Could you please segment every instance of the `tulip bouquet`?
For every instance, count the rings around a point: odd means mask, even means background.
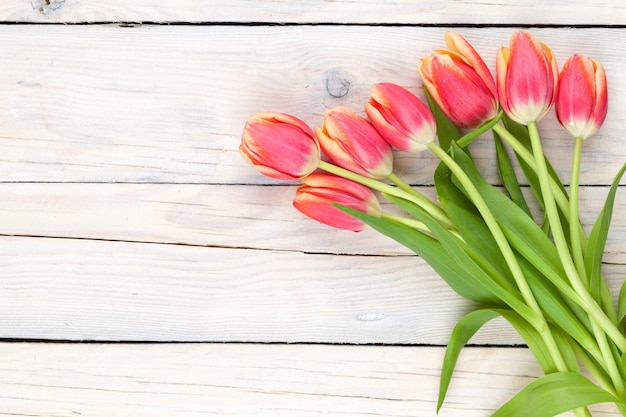
[[[327,225],[359,232],[367,225],[401,243],[423,258],[455,292],[473,302],[476,309],[460,319],[452,332],[443,362],[438,409],[442,406],[459,352],[481,325],[498,316],[505,318],[524,340],[545,372],[492,414],[496,416],[552,416],[572,409],[577,416],[591,416],[588,405],[612,401],[626,417],[626,337],[622,322],[626,314],[626,289],[614,298],[602,274],[601,264],[615,197],[626,163],[615,177],[603,207],[590,231],[584,231],[578,216],[578,189],[581,154],[584,140],[593,135],[602,124],[607,112],[607,89],[605,71],[599,62],[581,55],[572,55],[559,71],[550,48],[525,31],[513,33],[509,46],[498,49],[495,81],[485,62],[463,37],[450,31],[445,38],[448,49],[438,49],[417,64],[428,105],[400,86],[386,82],[373,86],[365,110],[367,119],[344,107],[328,110],[321,127],[313,129],[295,116],[270,112],[251,115],[245,126],[240,147],[241,155],[260,172],[273,178],[302,181],[292,203],[299,211]],[[573,158],[568,192],[543,153],[537,124],[553,107],[559,122],[572,137]],[[437,198],[434,202],[403,181],[393,170],[393,148],[408,152],[431,151],[441,160],[433,175]],[[476,139],[492,132],[502,187],[494,187],[482,177],[468,147]],[[384,212],[378,200],[382,197],[398,206],[397,213]],[[523,195],[521,183],[529,185],[533,196]]]

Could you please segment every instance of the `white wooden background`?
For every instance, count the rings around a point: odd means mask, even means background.
[[[595,218],[613,175],[626,159],[626,4],[621,1],[439,0],[236,1],[2,0],[0,11],[0,415],[5,416],[434,416],[440,364],[448,335],[456,320],[471,307],[450,291],[424,263],[393,242],[371,231],[356,234],[327,228],[301,216],[290,206],[295,186],[262,177],[245,164],[236,150],[244,120],[254,111],[274,110],[292,113],[316,126],[326,109],[341,104],[360,111],[373,82],[392,81],[419,92],[416,62],[442,43],[449,25],[468,38],[491,65],[498,47],[520,26],[549,43],[561,63],[574,52],[588,54],[605,64],[610,82],[610,110],[605,127],[585,144],[581,191],[583,220],[588,226]],[[486,416],[540,373],[531,355],[503,321],[485,327],[462,355],[441,416]],[[618,289],[626,271],[626,196],[620,192],[607,249],[605,271],[612,287]],[[563,178],[567,178],[571,143],[550,114],[541,125],[547,149]],[[429,194],[434,158],[397,153],[397,172]],[[496,183],[490,142],[475,142],[473,150],[490,180]],[[600,405],[595,416],[617,416],[611,405]]]

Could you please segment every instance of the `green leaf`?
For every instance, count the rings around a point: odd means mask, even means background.
[[[503,277],[510,278],[510,283],[515,281],[507,275],[509,270],[505,260],[494,238],[475,206],[453,182],[451,176],[451,172],[445,164],[440,163],[435,172],[434,178],[439,202],[446,212],[465,242],[477,253],[488,254],[483,259],[491,264]]]
[[[551,417],[575,409],[599,403],[612,402],[624,405],[619,399],[599,387],[578,372],[558,372],[543,376],[529,384],[494,413],[491,417],[525,417],[529,416],[538,417]]]
[[[498,115],[492,119],[485,122],[473,130],[463,136],[456,141],[458,146],[465,149],[470,143],[481,135],[489,130],[496,124],[500,121],[504,111],[500,111]]]
[[[626,279],[622,284],[619,294],[618,299],[618,319],[620,323],[623,323],[624,319],[626,316]]]
[[[504,115],[502,119],[507,130],[517,138],[519,142],[523,144],[528,150],[532,152],[532,147],[527,127],[511,120],[508,116]],[[526,164],[522,158],[517,158],[526,178],[541,207],[544,207],[540,184],[537,174]],[[564,193],[565,189],[561,181],[547,158],[546,159],[546,164],[548,168],[549,175],[554,179]]]
[[[437,240],[423,233],[404,225],[388,220],[375,217],[337,204],[338,208],[359,219],[381,233],[393,239],[406,247],[424,259],[455,292],[463,297],[481,304],[493,305],[499,303],[498,298],[473,277],[468,275],[466,271],[451,257]]]
[[[530,138],[527,127],[517,123],[510,119],[508,116],[504,115],[502,119],[505,127],[514,137],[528,149],[532,151],[531,147]],[[520,166],[529,185],[532,191],[540,205],[543,209],[543,200],[541,194],[541,189],[538,177],[535,171],[530,168],[523,159],[516,155]]]
[[[535,197],[542,209],[545,208],[540,183],[536,172],[527,165],[522,158],[518,156],[518,161]],[[516,123],[504,115],[503,120],[504,124],[508,131],[513,134],[524,147],[532,153],[532,146],[527,127]],[[567,196],[565,188],[553,167],[547,157],[544,157],[549,176],[553,179],[563,194]],[[569,242],[569,225],[566,216],[560,216],[563,232]],[[549,223],[545,222],[546,217],[544,217],[543,228],[547,235],[549,232]]]
[[[437,137],[438,137],[440,146],[445,150],[447,150],[452,142],[457,140],[461,137],[461,133],[459,130],[441,110],[426,88],[423,88],[430,108],[435,118],[437,129]]]
[[[535,357],[542,370],[546,373],[555,371],[557,368],[542,337],[534,327],[520,316],[514,312],[505,310],[497,310],[511,325],[525,342]]]
[[[574,350],[573,345],[579,347],[581,345],[576,344],[567,333],[559,329],[555,329],[550,326],[552,334],[556,344],[557,345],[566,365],[567,370],[571,372],[580,372],[580,366],[578,358]]]
[[[535,222],[521,209],[517,205],[501,192],[490,184],[485,181],[478,171],[472,160],[459,147],[453,147],[454,151],[452,156],[470,179],[480,193],[499,223],[520,235],[523,241],[529,245],[535,247],[539,255],[544,254],[548,254],[548,259],[555,267],[560,264],[557,251],[553,244]]]
[[[528,216],[532,218],[531,212],[523,195],[512,164],[510,159],[500,137],[494,132],[494,141],[496,150],[498,171],[503,184],[510,197]]]
[[[556,372],[557,368],[540,334],[525,320],[518,314],[510,310],[485,308],[470,312],[457,323],[452,332],[446,350],[441,373],[437,411],[438,412],[443,404],[459,355],[462,349],[479,329],[486,323],[496,317],[501,316],[509,322],[526,343],[534,355],[542,369],[546,373]],[[559,332],[553,331],[553,335],[557,341],[567,365],[573,370],[578,370],[576,358],[566,339],[561,336]]]
[[[482,263],[477,263],[473,258],[466,245],[441,225],[429,214],[419,207],[405,200],[387,195],[388,199],[414,216],[424,222],[429,229],[435,236],[449,255],[450,259],[466,272],[465,279],[473,279],[480,285],[492,292],[496,297],[527,320],[538,325],[541,321],[535,312],[523,301],[519,291],[500,275],[489,268],[481,268]],[[500,301],[491,304],[491,305],[501,305]]]
[[[586,270],[589,277],[590,287],[590,291],[592,295],[596,300],[600,301],[601,290],[604,283],[601,272],[602,258],[604,252],[613,210],[614,202],[619,183],[626,170],[626,164],[624,164],[615,177],[611,186],[604,205],[593,227],[589,237],[584,258]],[[620,310],[619,318],[622,318],[624,312]],[[622,304],[621,298],[619,303]]]
[[[476,332],[487,322],[500,315],[496,310],[490,309],[480,309],[471,312],[466,315],[457,323],[452,332],[449,341],[447,345],[442,367],[440,378],[439,394],[437,408],[438,413],[444,401],[453,373],[459,355],[462,349]]]
[[[505,195],[483,179],[471,159],[459,148],[453,145],[453,157],[472,181],[500,225],[510,244],[545,276],[563,293],[575,301],[580,301],[578,297],[569,285],[555,246],[540,227],[521,209]]]
[[[587,314],[577,305],[565,299],[552,283],[545,278],[530,262],[520,257],[518,261],[537,302],[546,316],[555,324],[584,348],[589,351],[595,349],[595,342],[589,330],[590,326]],[[571,371],[577,368],[570,368]],[[575,365],[575,361],[571,365]]]

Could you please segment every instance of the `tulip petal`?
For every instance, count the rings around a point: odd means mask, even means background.
[[[497,67],[498,89],[500,101],[504,110],[511,118],[519,123],[526,124],[532,121],[537,121],[545,115],[554,103],[558,73],[555,59],[550,49],[537,39],[526,32],[519,31],[513,34],[510,43],[510,49],[501,48],[498,55]]]
[[[317,166],[317,144],[312,140],[301,141],[292,139],[302,134],[298,127],[283,123],[276,124],[265,120],[259,120],[250,124],[246,128],[244,135],[257,139],[247,141],[247,155],[259,163],[270,166],[268,172],[273,170],[283,172],[286,177],[299,178],[302,172],[312,171]],[[280,167],[279,170],[273,167]]]
[[[374,194],[369,188],[346,179],[328,173],[314,173],[303,180],[303,184],[296,192],[293,203],[294,207],[304,214],[322,223],[330,226],[353,231],[360,231],[365,227],[363,222],[337,208],[332,204],[340,204],[371,215],[380,216],[382,212],[380,205]]]
[[[484,61],[470,43],[460,35],[454,32],[447,32],[445,35],[445,40],[448,47],[452,51],[457,53],[477,74],[494,97],[497,96],[496,86],[491,72]]]
[[[320,149],[311,129],[306,123],[292,116],[279,113],[264,112],[255,114],[248,119],[245,125],[239,150],[243,158],[264,175],[279,179],[291,180],[301,178],[308,175],[316,169],[320,159]]]
[[[293,204],[296,209],[309,217],[329,226],[357,232],[363,230],[364,226],[363,222],[347,214],[330,204],[329,198],[333,197],[337,200],[342,200],[339,197],[326,194],[321,190],[310,190],[306,189],[300,189]],[[337,203],[353,208],[357,210],[361,208],[350,203],[337,201]]]
[[[324,133],[322,140],[325,140],[324,151],[332,161],[338,164],[347,163],[346,169],[352,169],[348,166],[357,165],[370,176],[376,178],[385,178],[391,173],[393,165],[393,157],[391,148],[374,127],[364,118],[344,107],[337,107],[327,113],[321,130],[315,131]],[[329,143],[329,140],[335,142],[335,144]]]
[[[594,64],[595,74],[596,96],[596,102],[594,108],[594,112],[592,116],[592,120],[598,128],[605,122],[608,109],[608,93],[606,73],[603,67],[599,62],[592,60]]]
[[[602,66],[596,61],[581,55],[573,55],[565,63],[559,77],[556,104],[556,116],[561,125],[574,137],[586,138],[594,134],[604,121],[607,110],[607,98],[606,75]]]
[[[432,82],[436,87],[438,94],[440,107],[456,124],[462,127],[475,127],[496,116],[497,110],[494,97],[475,72],[463,62],[454,61],[448,54],[434,56],[431,63],[433,77]]]
[[[380,83],[372,87],[370,99],[366,105],[366,112],[373,125],[388,143],[401,150],[417,152],[427,149],[427,144],[435,140],[436,132],[436,126],[434,118],[429,108],[414,95],[407,90],[397,85],[390,83]]]
[[[475,50],[463,37],[449,31],[446,35],[446,43],[450,50],[435,50],[430,57],[422,58],[418,65],[418,70],[426,88],[443,113],[458,127],[475,128],[497,116],[498,109],[497,90],[492,76],[487,66]]]

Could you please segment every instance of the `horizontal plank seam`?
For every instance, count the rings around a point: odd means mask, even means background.
[[[52,236],[24,234],[12,234],[0,233],[0,237],[17,238],[55,239],[64,240],[81,240],[86,241],[123,243],[156,245],[177,246],[205,248],[234,249],[232,250],[250,250],[272,252],[295,253],[300,253],[306,255],[320,255],[370,257],[389,257],[412,256],[418,256],[411,254],[368,254],[310,251],[264,248],[260,248],[248,246],[235,246],[208,244],[204,244],[177,242],[165,242],[141,240],[114,239],[108,238],[83,237],[63,236]]]
[[[114,25],[131,28],[144,25],[149,26],[347,26],[380,27],[412,27],[435,28],[549,28],[595,29],[599,28],[606,29],[626,29],[626,24],[528,24],[506,23],[389,23],[367,22],[306,22],[284,21],[271,22],[255,21],[223,21],[219,22],[207,21],[147,21],[99,21],[77,22],[53,21],[44,22],[38,21],[0,21],[0,25],[54,25],[69,26]]]
[[[176,242],[166,242],[135,240],[86,237],[58,236],[35,235],[25,234],[12,234],[0,233],[0,237],[15,238],[49,239],[68,240],[103,242],[157,245],[205,248],[232,249],[233,250],[249,250],[282,253],[299,253],[305,255],[359,257],[378,257],[387,258],[410,257],[420,257],[414,253],[405,254],[400,253],[396,254],[384,254],[352,253],[335,252],[313,251],[291,250],[285,249],[263,248],[248,246],[235,246],[208,244],[203,244]],[[601,265],[623,265],[619,262],[615,262],[603,261]]]
[[[235,341],[229,342],[195,341],[155,341],[149,340],[145,341],[141,340],[93,340],[87,339],[83,340],[61,339],[27,338],[0,338],[0,343],[16,343],[14,344],[35,343],[74,344],[113,345],[180,345],[199,344],[208,345],[212,344],[227,345],[289,345],[344,346],[400,347],[413,348],[444,348],[448,345],[442,344],[410,344],[388,343],[340,343],[318,342],[255,342]],[[492,348],[527,349],[527,345],[523,344],[470,344],[464,346],[468,348]]]

